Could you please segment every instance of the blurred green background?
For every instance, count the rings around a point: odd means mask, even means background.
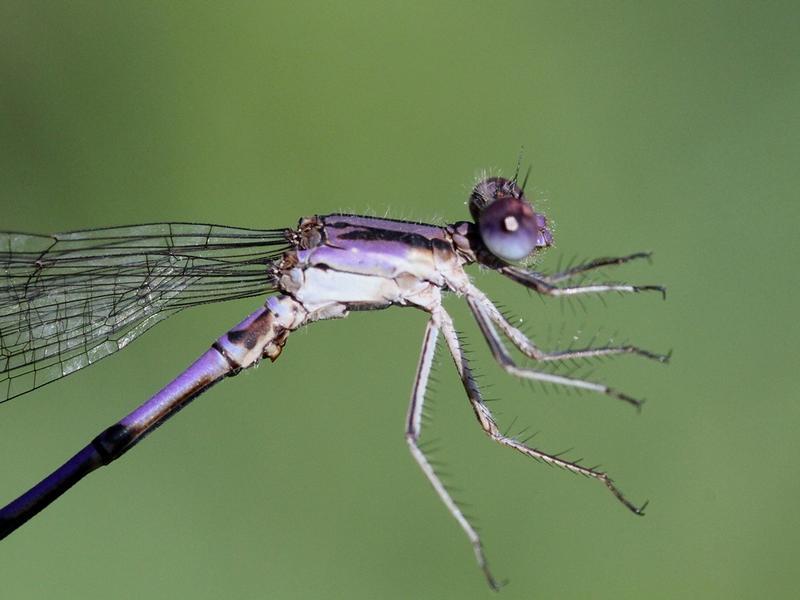
[[[641,295],[567,305],[541,301],[499,276],[474,272],[481,287],[529,324],[530,333],[547,346],[614,334],[675,356],[669,367],[627,357],[603,366],[594,375],[648,401],[642,415],[603,396],[546,393],[520,385],[497,369],[461,301],[446,304],[472,343],[473,359],[502,424],[539,431],[537,446],[602,464],[634,501],[652,500],[644,520],[628,514],[599,484],[537,464],[487,440],[475,422],[448,358],[441,357],[428,438],[438,438],[447,479],[478,520],[496,576],[511,579],[503,598],[713,598],[794,597],[798,541],[798,425],[796,283],[800,132],[800,11],[796,2],[587,2],[291,3],[27,2],[4,0],[0,9],[0,229],[45,232],[153,221],[186,220],[265,228],[292,226],[301,215],[348,211],[441,223],[466,218],[464,202],[475,177],[484,169],[511,174],[523,147],[523,166],[532,165],[530,196],[555,224],[556,245],[540,266],[551,269],[562,259],[655,250],[655,263],[630,266],[608,276],[669,286],[668,301]],[[219,385],[112,467],[97,472],[0,545],[0,577],[3,598],[491,598],[465,538],[411,460],[401,434],[425,319],[421,312],[393,310],[315,325],[291,338],[282,359]],[[0,502],[14,498],[180,371],[214,339],[262,301],[255,299],[181,313],[102,364],[0,407]]]

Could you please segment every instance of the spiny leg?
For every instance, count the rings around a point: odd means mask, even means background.
[[[597,283],[582,285],[560,287],[548,281],[545,276],[511,265],[506,265],[499,268],[499,272],[511,279],[541,294],[556,297],[564,297],[585,294],[614,292],[629,293],[635,293],[647,291],[657,291],[661,293],[662,297],[666,298],[666,287],[655,285],[636,285],[616,283]]]
[[[492,589],[497,590],[501,587],[491,574],[479,535],[450,495],[422,450],[419,445],[424,398],[434,356],[439,331],[439,327],[433,317],[428,323],[424,338],[408,412],[405,436],[412,455],[442,501],[466,534],[472,546],[477,561]]]
[[[584,380],[535,370],[518,366],[513,360],[503,344],[496,330],[488,317],[483,311],[481,307],[468,298],[469,305],[496,361],[506,372],[517,377],[598,392],[623,401],[639,408],[644,402],[599,383]]]
[[[441,307],[437,313],[442,331],[451,355],[454,361],[474,412],[484,432],[495,441],[505,446],[512,448],[525,455],[565,469],[569,471],[587,476],[601,481],[618,500],[632,512],[638,515],[643,515],[647,503],[637,506],[627,499],[615,485],[607,473],[591,468],[585,467],[576,462],[568,461],[528,446],[503,434],[500,430],[489,409],[484,403],[467,361],[461,350],[457,335],[451,318]]]
[[[470,307],[483,330],[480,313],[495,323],[515,346],[527,357],[541,362],[608,356],[622,354],[633,354],[661,362],[668,362],[670,357],[666,355],[657,354],[632,345],[599,347],[551,352],[546,352],[537,347],[527,336],[509,322],[487,296],[475,286],[471,285],[467,288],[466,297]]]
[[[649,259],[653,256],[651,252],[638,252],[626,256],[618,257],[605,257],[591,260],[558,272],[547,275],[543,274],[539,276],[543,281],[553,284],[566,280],[593,270],[599,269],[604,267],[621,265],[639,259]]]

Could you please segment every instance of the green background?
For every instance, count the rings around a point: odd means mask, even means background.
[[[627,356],[601,367],[594,375],[648,401],[642,414],[603,396],[554,394],[521,385],[495,367],[461,300],[446,302],[473,349],[472,359],[502,424],[537,429],[536,445],[602,464],[634,501],[652,500],[646,518],[631,516],[597,483],[540,465],[490,442],[478,429],[448,358],[440,357],[429,438],[439,438],[446,479],[478,519],[496,576],[511,579],[503,598],[741,598],[794,596],[798,543],[798,425],[796,281],[800,132],[800,10],[795,2],[564,2],[272,3],[35,2],[0,3],[0,229],[44,232],[153,221],[186,220],[265,228],[292,226],[301,215],[348,211],[441,223],[464,218],[467,192],[483,169],[512,174],[522,147],[524,166],[532,165],[530,196],[555,224],[556,246],[541,263],[652,249],[655,263],[629,266],[608,276],[669,286],[669,300],[643,295],[566,305],[539,300],[500,276],[474,271],[480,287],[529,323],[529,331],[546,346],[613,333],[675,357],[668,367]],[[100,470],[0,545],[0,592],[4,598],[491,598],[465,538],[413,463],[403,440],[404,417],[425,319],[418,311],[389,310],[315,325],[292,336],[281,359],[216,387],[111,468]],[[9,501],[165,383],[261,300],[253,299],[181,313],[104,363],[0,407],[0,496]]]

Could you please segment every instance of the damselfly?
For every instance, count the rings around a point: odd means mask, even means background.
[[[552,237],[546,218],[532,208],[515,178],[487,177],[478,182],[468,199],[472,219],[443,226],[347,214],[303,217],[295,229],[257,230],[188,223],[170,223],[97,229],[54,235],[0,233],[0,402],[12,399],[92,364],[122,348],[153,325],[177,311],[201,304],[273,293],[262,306],[214,342],[203,355],[145,403],[102,433],[39,484],[0,510],[0,538],[7,536],[90,472],[118,458],[186,404],[217,382],[265,359],[277,360],[292,332],[314,321],[346,317],[350,311],[409,306],[429,313],[404,433],[412,455],[469,540],[490,586],[497,587],[486,560],[479,535],[452,498],[419,445],[424,397],[438,338],[441,332],[481,428],[491,439],[528,456],[600,481],[630,512],[643,515],[643,509],[627,499],[606,473],[540,450],[502,433],[483,399],[459,343],[452,319],[442,305],[442,294],[449,291],[465,299],[495,359],[505,371],[517,377],[598,392],[639,407],[638,399],[596,382],[516,365],[505,344],[506,339],[527,358],[542,362],[635,353],[662,362],[668,358],[628,344],[545,352],[515,327],[473,283],[464,268],[475,262],[545,296],[565,296],[619,292],[664,291],[662,286],[575,282],[587,272],[650,256],[646,253],[598,259],[549,275],[523,268],[520,261],[551,245]]]

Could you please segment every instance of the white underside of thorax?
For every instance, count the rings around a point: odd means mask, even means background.
[[[469,279],[464,270],[464,262],[454,248],[433,239],[429,247],[405,245],[394,240],[350,240],[340,235],[341,231],[337,229],[330,234],[328,241],[310,248],[297,250],[287,262],[279,278],[279,288],[296,300],[308,313],[307,322],[347,316],[348,311],[386,308],[390,306],[412,306],[433,314],[441,305],[442,290],[452,290],[461,295],[469,286]]]
[[[441,304],[441,288],[437,285],[407,274],[401,274],[392,278],[375,275],[366,275],[310,266],[293,268],[281,278],[281,288],[287,292],[308,311],[308,321],[345,317],[351,308],[370,309],[386,308],[391,305],[412,306],[431,312]]]

